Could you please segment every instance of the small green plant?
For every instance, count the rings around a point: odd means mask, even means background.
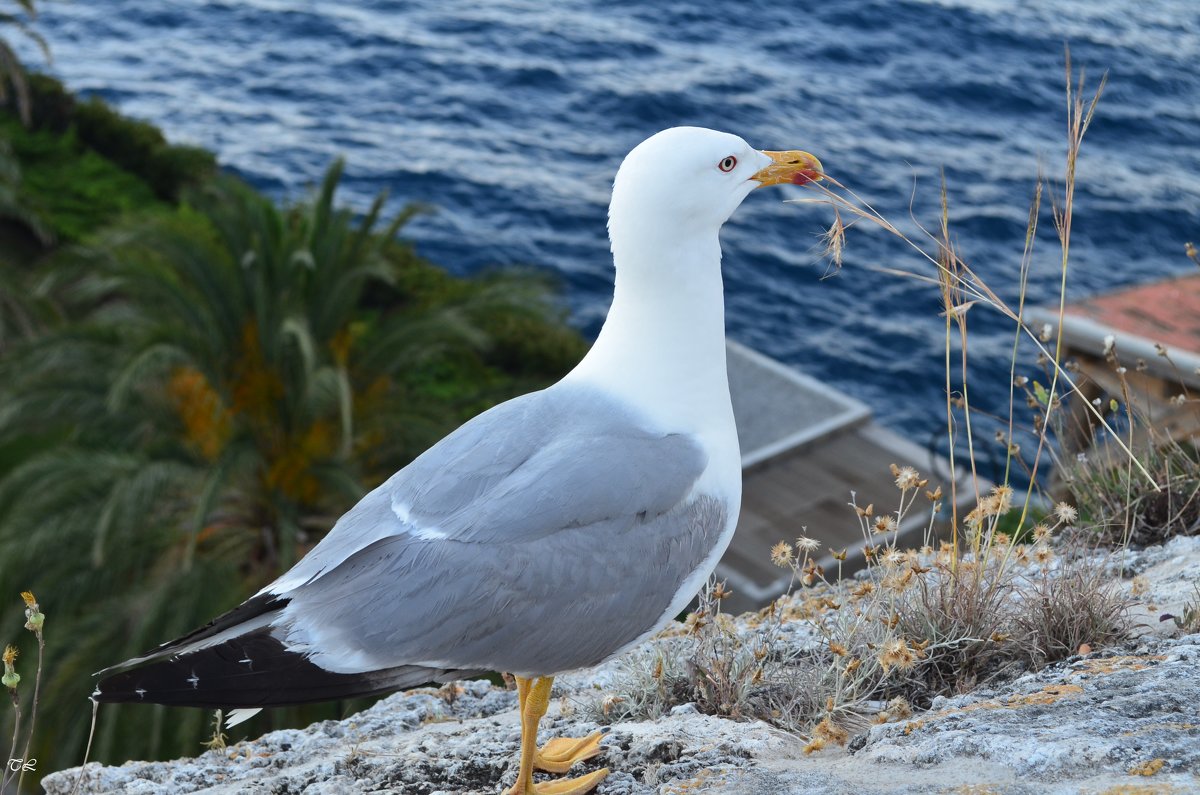
[[[24,628],[33,633],[37,641],[38,653],[29,718],[29,727],[23,731],[21,695],[18,689],[22,676],[15,670],[15,662],[19,654],[17,646],[7,645],[0,659],[3,663],[4,673],[0,679],[0,683],[8,690],[13,707],[13,729],[8,761],[0,781],[0,795],[7,791],[8,785],[16,779],[16,791],[20,792],[25,773],[37,761],[30,759],[29,754],[36,726],[37,713],[40,699],[40,691],[45,643],[43,633],[45,617],[34,595],[28,591],[20,593],[25,605],[25,620]],[[18,757],[19,740],[23,732],[26,738]]]
[[[1180,615],[1164,614],[1160,617],[1160,621],[1172,620],[1183,635],[1200,632],[1200,583],[1195,583],[1193,587],[1193,596],[1184,606]]]
[[[1139,358],[1130,368],[1122,359],[1116,339],[1108,339],[1103,354],[1119,396],[1104,400],[1105,392],[1098,385],[1090,392],[1116,425],[1123,425],[1122,435],[1138,466],[1113,443],[1113,437],[1082,418],[1077,411],[1068,417],[1057,417],[1056,435],[1071,442],[1056,459],[1061,478],[1058,491],[1078,505],[1083,523],[1089,530],[1086,540],[1110,546],[1133,544],[1140,546],[1161,543],[1176,535],[1200,535],[1200,451],[1193,436],[1200,430],[1200,400],[1191,394],[1184,375],[1175,367],[1166,348],[1157,345],[1158,355],[1176,372],[1177,382],[1165,402],[1149,394],[1154,383],[1161,390],[1162,381],[1149,381],[1141,376],[1148,364]],[[1140,473],[1149,472],[1149,480]]]

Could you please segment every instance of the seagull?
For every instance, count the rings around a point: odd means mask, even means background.
[[[371,695],[501,671],[515,675],[522,731],[518,777],[504,795],[584,795],[606,778],[607,767],[573,778],[534,782],[534,769],[560,774],[601,753],[600,733],[537,744],[538,725],[548,708],[554,676],[600,664],[641,643],[673,620],[707,580],[732,538],[742,500],[740,453],[727,379],[719,228],[758,186],[811,183],[823,178],[820,161],[803,151],[757,151],[736,135],[689,126],[658,132],[628,153],[615,178],[607,223],[615,269],[615,298],[591,351],[561,382],[505,402],[465,423],[360,500],[296,566],[243,603],[199,629],[102,672],[92,700],[236,709],[239,719],[267,707]]]

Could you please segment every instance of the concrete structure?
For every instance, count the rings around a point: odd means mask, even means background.
[[[730,341],[728,351],[730,387],[741,444],[744,477],[742,509],[738,529],[717,570],[717,577],[726,580],[734,595],[723,606],[732,612],[762,607],[789,587],[791,572],[771,564],[770,548],[780,540],[792,541],[801,534],[821,540],[823,548],[815,554],[828,573],[836,572],[837,564],[830,551],[847,549],[844,574],[861,568],[864,542],[857,517],[850,504],[853,492],[858,506],[876,505],[877,515],[896,508],[899,496],[889,464],[910,465],[949,495],[948,462],[872,421],[868,406],[818,381],[742,345]],[[927,502],[922,496],[900,532],[903,545],[919,546],[928,521]],[[961,504],[974,501],[974,491],[962,477],[959,487]]]

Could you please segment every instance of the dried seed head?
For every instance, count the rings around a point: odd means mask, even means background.
[[[816,550],[821,546],[821,542],[815,539],[805,536],[801,536],[796,539],[796,548],[797,550],[806,552]]]
[[[1059,522],[1066,525],[1070,525],[1074,523],[1078,517],[1077,510],[1072,506],[1064,502],[1058,502],[1054,508],[1054,513]]]
[[[840,657],[849,655],[848,649],[842,644],[836,641],[830,641],[828,644],[831,652]]]
[[[781,567],[785,567],[791,564],[794,558],[794,551],[791,545],[784,541],[780,541],[771,548],[771,559],[774,564]]]
[[[881,581],[881,586],[889,590],[899,592],[903,592],[913,580],[914,574],[913,569],[907,567],[903,572],[887,576]]]
[[[826,741],[819,737],[815,736],[802,748],[803,752],[807,755],[825,749]]]
[[[846,227],[837,209],[834,208],[835,218],[832,224],[822,237],[825,247],[824,256],[829,258],[834,268],[841,269],[845,244]]]
[[[1013,496],[1013,488],[1007,485],[1000,485],[993,487],[992,494],[996,502],[996,513],[1001,514],[1005,513],[1011,508]]]
[[[912,708],[910,703],[902,696],[897,696],[889,701],[887,705],[886,711],[891,720],[896,720],[904,719],[912,716]]]
[[[917,487],[920,480],[919,475],[915,468],[908,466],[904,466],[897,471],[895,475],[895,483],[898,488],[904,491]]]
[[[1136,575],[1131,582],[1131,594],[1135,597],[1141,597],[1149,591],[1150,585],[1149,580],[1143,575]]]
[[[895,532],[898,526],[895,518],[890,515],[882,515],[876,519],[873,528],[876,533],[888,533]]]
[[[843,745],[848,741],[849,737],[848,731],[834,724],[827,715],[814,729],[814,739],[819,738],[827,742],[832,742],[839,745]]]
[[[896,638],[885,643],[879,652],[879,662],[885,673],[889,672],[893,668],[903,671],[911,669],[915,665],[916,653],[911,649],[903,638]]]
[[[7,645],[4,650],[2,657],[4,668],[4,673],[0,678],[0,684],[10,689],[16,688],[20,681],[20,675],[14,671],[14,662],[19,653],[16,647],[11,645]]]
[[[1045,565],[1054,559],[1054,554],[1047,545],[1038,545],[1035,549],[1034,557],[1039,564]]]

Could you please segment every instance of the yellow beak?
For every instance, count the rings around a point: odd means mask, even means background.
[[[819,160],[811,154],[803,151],[792,150],[790,151],[763,151],[762,153],[772,159],[772,163],[752,176],[751,178],[761,183],[759,187],[786,183],[802,185],[821,180],[823,176],[823,168]]]

